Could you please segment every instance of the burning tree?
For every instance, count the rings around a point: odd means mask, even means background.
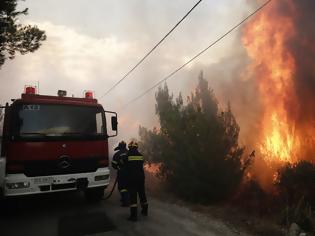
[[[264,184],[271,186],[275,171],[288,163],[293,164],[303,160],[314,162],[315,148],[315,128],[314,124],[315,118],[314,105],[315,95],[315,63],[313,59],[315,52],[314,42],[315,38],[314,16],[315,2],[307,0],[281,0],[273,2],[256,16],[253,20],[247,23],[243,29],[242,36],[242,41],[250,60],[250,64],[246,69],[246,79],[254,81],[257,86],[257,92],[260,117],[254,121],[259,131],[249,139],[255,139],[255,151],[264,164],[259,163],[254,170]]]
[[[212,90],[208,87],[208,83],[201,74],[197,88],[187,99],[187,104],[184,104],[181,94],[174,100],[166,85],[158,90],[156,97],[156,112],[159,118],[160,124],[160,129],[147,130],[141,127],[139,132],[141,140],[140,144],[144,153],[151,161],[160,163],[160,176],[164,178],[173,191],[188,200],[204,202],[226,198],[238,187],[242,179],[244,171],[248,163],[243,164],[242,160],[243,148],[238,146],[238,137],[240,129],[231,111],[230,105],[225,111],[220,111],[217,101]]]
[[[279,193],[274,197],[284,201],[278,205],[289,204],[294,214],[289,213],[288,206],[282,206],[285,210],[288,221],[301,223],[301,219],[314,218],[307,216],[302,216],[305,212],[309,213],[309,203],[314,207],[314,183],[315,129],[314,123],[315,119],[314,105],[315,97],[315,62],[313,58],[315,54],[315,48],[313,44],[315,37],[314,16],[315,1],[303,0],[280,0],[274,1],[244,26],[242,34],[242,41],[245,49],[250,59],[250,63],[241,79],[251,81],[256,87],[257,105],[260,115],[251,120],[259,130],[253,135],[249,134],[247,138],[255,140],[255,148],[257,152],[257,157],[251,171],[252,176],[257,177],[261,185],[267,190],[277,190],[271,193]]]

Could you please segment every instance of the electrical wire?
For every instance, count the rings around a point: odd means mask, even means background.
[[[257,13],[269,4],[272,0],[268,0],[245,18],[237,24],[230,29],[220,37],[204,49],[201,51],[188,61],[172,72],[161,80],[145,91],[133,99],[123,106],[122,105],[122,109],[124,109],[130,105],[144,96],[152,90],[164,82],[165,82],[175,74],[178,72],[193,61],[200,56],[205,52],[216,44],[223,39],[232,32],[239,27],[246,21]]]
[[[199,0],[184,16],[180,21],[176,23],[174,27],[155,45],[150,51],[146,53],[144,57],[133,67],[118,81],[105,93],[98,99],[101,99],[111,92],[113,90],[124,80],[143,62],[163,41],[174,31],[189,14],[203,1],[201,0]]]

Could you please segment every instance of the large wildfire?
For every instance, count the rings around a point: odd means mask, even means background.
[[[236,54],[217,63],[206,72],[213,78],[218,78],[210,81],[221,103],[231,101],[232,109],[240,125],[241,130],[240,137],[240,143],[245,145],[248,152],[255,150],[256,156],[253,164],[249,170],[248,177],[257,180],[265,190],[272,190],[272,183],[278,169],[288,163],[294,164],[301,160],[315,162],[315,13],[315,0],[274,0],[247,22],[243,28],[241,40],[246,52],[234,50]],[[148,172],[156,173],[157,169],[155,165],[146,167]],[[256,0],[255,8],[260,5],[267,0]],[[254,0],[248,0],[252,5]]]
[[[252,62],[247,70],[257,82],[259,101],[262,108],[262,114],[259,123],[260,129],[256,149],[261,157],[270,165],[274,163],[280,164],[289,162],[294,163],[302,159],[315,160],[314,144],[315,138],[315,59],[315,18],[313,13],[315,9],[315,0],[275,0],[244,27],[242,41]]]
[[[261,111],[258,122],[259,130],[256,139],[255,149],[260,157],[264,162],[263,166],[256,163],[256,170],[260,176],[260,182],[264,185],[270,186],[271,181],[276,170],[281,166],[287,163],[295,163],[301,160],[315,161],[315,59],[315,18],[314,14],[315,8],[315,0],[275,0],[244,26],[242,37],[242,42],[251,60],[246,72],[249,78],[254,79],[257,86],[257,94]]]

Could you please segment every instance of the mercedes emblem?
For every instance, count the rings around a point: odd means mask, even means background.
[[[58,164],[58,167],[61,169],[66,169],[70,167],[71,165],[71,164],[69,160],[69,156],[63,155],[64,156],[60,156]]]

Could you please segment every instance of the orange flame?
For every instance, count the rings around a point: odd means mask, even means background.
[[[296,131],[295,122],[288,113],[288,106],[294,107],[298,107],[294,86],[294,77],[296,69],[295,59],[286,46],[287,40],[292,37],[295,37],[294,24],[291,18],[280,14],[276,12],[278,2],[273,2],[273,4],[260,14],[244,28],[244,32],[242,40],[252,62],[248,69],[250,73],[256,77],[258,88],[258,95],[262,106],[261,127],[259,141],[257,147],[264,159],[270,162],[295,162],[301,147],[300,138]],[[288,7],[292,6],[291,1],[288,1]]]
[[[162,165],[154,163],[149,163],[151,164],[145,164],[144,167],[145,171],[146,171],[152,174],[155,174],[159,173],[160,167]]]

